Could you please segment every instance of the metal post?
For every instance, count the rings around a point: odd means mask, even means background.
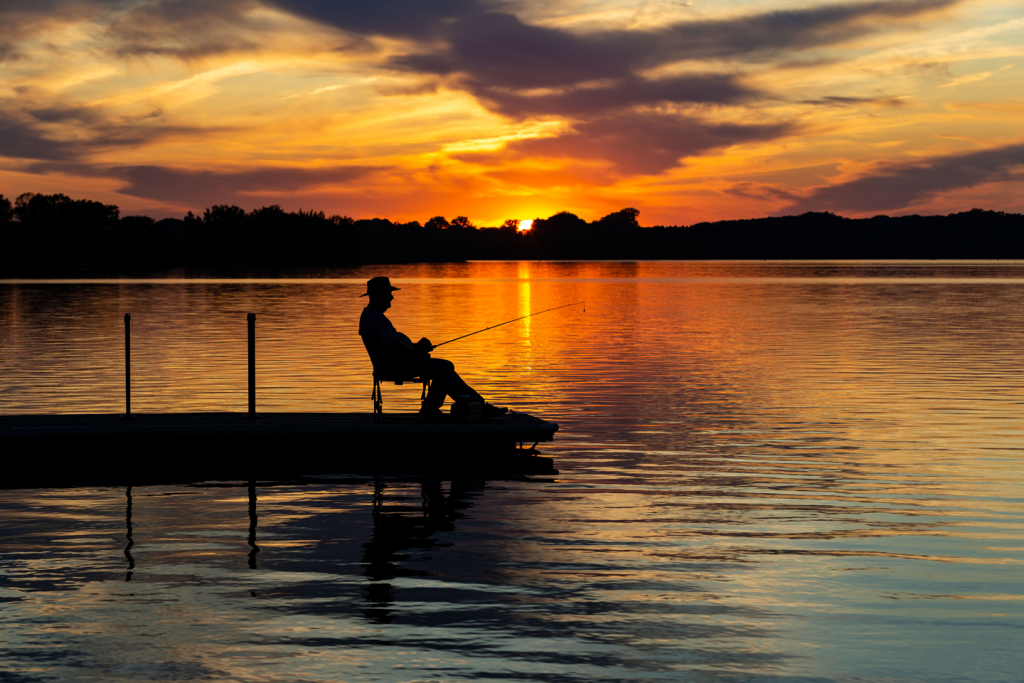
[[[131,400],[130,395],[131,383],[130,360],[130,325],[131,315],[127,312],[124,316],[125,330],[125,375],[126,407],[126,415],[131,416]]]
[[[255,416],[256,409],[255,386],[255,314],[250,312],[247,316],[248,326],[248,381],[249,395],[248,412],[250,416]]]

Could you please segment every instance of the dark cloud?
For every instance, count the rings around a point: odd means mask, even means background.
[[[335,184],[363,178],[385,169],[377,167],[351,165],[312,169],[269,167],[233,172],[207,171],[193,171],[155,166],[131,166],[107,168],[100,171],[103,175],[124,180],[127,184],[118,190],[122,194],[176,204],[189,204],[205,207],[217,204],[233,203],[243,205],[258,205],[262,200],[251,197],[247,193],[286,194],[310,189],[318,185]]]
[[[396,58],[395,66],[436,75],[464,73],[470,80],[498,88],[523,89],[566,86],[594,80],[623,77],[646,69],[683,60],[732,59],[763,60],[781,53],[835,45],[849,39],[891,27],[896,22],[957,4],[963,0],[907,0],[899,3],[886,1],[836,4],[721,19],[682,22],[656,30],[611,30],[577,34],[561,29],[526,25],[514,15],[494,12],[472,14],[446,25],[448,49]]]
[[[193,137],[226,132],[226,128],[202,128],[165,125],[161,120],[159,112],[132,118],[110,116],[101,109],[47,101],[44,94],[28,89],[22,89],[20,99],[0,98],[0,157],[43,161],[62,160],[68,163],[78,162],[94,152],[124,147],[133,148],[174,137]]]
[[[760,200],[777,200],[782,199],[791,201],[799,198],[798,195],[791,191],[777,185],[751,182],[739,182],[726,189],[724,193],[736,196]]]
[[[447,26],[448,49],[442,53],[432,52],[425,58],[419,54],[395,59],[395,65],[426,73],[464,74],[471,82],[484,83],[493,88],[525,89],[563,87],[595,80],[628,76],[638,69],[664,62],[650,43],[658,38],[658,34],[640,31],[612,31],[578,34],[563,30],[526,24],[513,14],[489,13],[464,18]]]
[[[857,179],[816,189],[808,196],[786,207],[785,212],[827,211],[840,212],[874,212],[899,210],[944,192],[972,187],[989,182],[1019,180],[1024,172],[1024,143],[979,152],[935,158],[926,162],[889,166]]]
[[[872,2],[837,3],[790,10],[783,10],[719,20],[710,20],[680,23],[667,30],[665,40],[675,59],[740,58],[762,59],[782,53],[836,45],[861,36],[888,29],[901,20],[915,19],[925,14],[953,7],[964,0],[877,0]]]
[[[32,119],[41,123],[57,123],[72,122],[91,125],[97,123],[100,119],[97,110],[79,105],[65,105],[47,104],[30,105],[25,107],[25,111]]]
[[[317,22],[330,24],[351,33],[428,40],[439,36],[450,21],[474,15],[498,4],[479,0],[389,0],[385,3],[365,0],[267,0],[266,4],[276,6],[291,13]]]
[[[804,100],[803,104],[809,104],[829,106],[853,106],[861,104],[871,104],[888,107],[900,107],[905,106],[909,103],[902,98],[894,97],[858,97],[828,96],[813,100]]]
[[[23,117],[14,115],[0,109],[0,157],[17,159],[50,160],[77,158],[82,152],[80,145],[49,138]]]
[[[520,119],[538,115],[554,115],[577,118],[588,117],[640,105],[654,105],[662,103],[700,103],[733,104],[754,98],[755,92],[743,85],[732,75],[713,75],[702,74],[650,80],[631,76],[609,83],[577,89],[567,89],[536,95],[504,90],[474,83],[470,88],[474,95],[495,111],[507,116]]]
[[[570,131],[556,137],[531,139],[513,142],[506,147],[503,157],[544,157],[581,160],[603,160],[611,162],[620,174],[657,174],[677,165],[680,159],[747,142],[773,139],[792,132],[792,127],[786,124],[744,125],[736,124],[713,124],[697,118],[650,112],[635,112],[610,115],[576,123]],[[494,155],[462,154],[459,158],[468,161],[494,162]]]
[[[469,92],[492,111],[517,119],[553,115],[577,121],[572,133],[557,138],[515,143],[511,151],[531,149],[537,155],[590,158],[602,155],[625,173],[659,172],[676,164],[674,160],[744,141],[777,137],[792,127],[770,123],[758,126],[713,124],[688,116],[636,114],[636,108],[687,103],[732,104],[752,102],[758,95],[735,73],[705,73],[654,79],[643,77],[648,70],[686,60],[763,61],[801,50],[831,46],[955,4],[961,0],[910,0],[898,3],[878,0],[871,2],[835,4],[720,19],[683,22],[654,30],[612,30],[576,33],[557,28],[528,25],[510,13],[479,11],[444,24],[444,47],[394,58],[391,64],[397,68],[445,80],[449,85]],[[896,106],[895,98],[861,99],[831,95],[819,102],[835,105],[868,102]],[[629,129],[613,130],[615,124],[630,125]]]

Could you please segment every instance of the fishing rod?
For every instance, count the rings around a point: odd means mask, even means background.
[[[488,330],[515,322],[526,318],[567,307],[582,304],[583,306],[583,312],[585,312],[585,301],[579,301],[533,313],[511,320],[494,325],[435,345],[434,348],[437,348],[446,344],[472,336]]]

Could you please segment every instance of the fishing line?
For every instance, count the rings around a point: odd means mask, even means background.
[[[579,301],[533,313],[511,320],[494,325],[435,345],[434,348],[437,348],[446,344],[478,334],[485,331],[540,314],[571,306],[583,304],[583,312],[585,312],[585,301]]]

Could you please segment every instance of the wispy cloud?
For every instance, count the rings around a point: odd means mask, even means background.
[[[999,72],[1013,67],[1016,65],[1009,64],[1003,66],[997,70],[976,73],[963,76],[954,79],[948,83],[944,84],[940,87],[945,88],[949,88],[967,84],[980,82],[990,78]]]

